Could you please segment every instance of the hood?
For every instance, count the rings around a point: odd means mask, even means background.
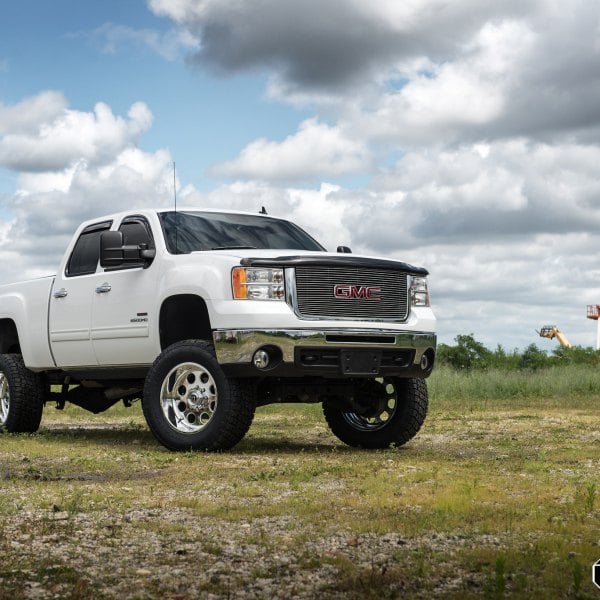
[[[287,254],[283,253],[273,256],[274,251],[269,251],[268,255],[261,255],[257,252],[248,251],[251,256],[241,257],[240,265],[251,267],[292,267],[305,266],[336,267],[340,268],[347,267],[401,271],[412,275],[425,277],[429,274],[426,269],[408,264],[404,262],[381,258],[341,253],[317,252],[305,252],[301,253],[295,252]]]

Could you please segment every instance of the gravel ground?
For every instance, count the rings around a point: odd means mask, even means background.
[[[187,509],[174,508],[131,511],[117,516],[106,512],[73,514],[65,512],[36,511],[9,517],[3,524],[4,537],[0,542],[0,553],[13,557],[8,569],[0,572],[0,598],[48,599],[69,597],[120,598],[168,598],[175,600],[194,598],[260,599],[371,597],[368,587],[378,579],[393,598],[409,592],[411,597],[431,597],[431,590],[419,594],[418,581],[407,582],[391,574],[399,560],[432,548],[450,555],[458,548],[473,544],[498,548],[504,545],[500,538],[484,536],[477,540],[435,535],[416,539],[404,539],[395,534],[368,535],[302,531],[303,542],[298,542],[296,524],[288,517],[257,519],[251,522],[237,523],[200,518]],[[349,590],[339,589],[340,563],[354,565],[357,578]],[[443,596],[465,582],[466,573],[440,579],[436,595]],[[483,584],[471,575],[468,584],[475,590]]]

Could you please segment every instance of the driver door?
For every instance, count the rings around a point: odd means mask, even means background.
[[[50,343],[55,362],[60,367],[85,366],[96,366],[97,362],[92,343],[91,334],[92,304],[98,282],[98,266],[100,250],[100,235],[111,228],[112,221],[105,221],[85,227],[80,234],[74,246],[64,271],[57,275],[51,292],[49,312],[49,333]]]

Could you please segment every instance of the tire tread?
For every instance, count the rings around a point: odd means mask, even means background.
[[[403,404],[399,413],[395,414],[390,423],[378,430],[370,431],[361,431],[352,427],[343,417],[343,410],[338,407],[327,403],[323,403],[323,411],[327,424],[334,435],[349,446],[373,449],[382,449],[392,446],[402,446],[412,439],[421,428],[426,418],[428,410],[428,392],[425,380],[416,378],[394,378],[394,383],[397,387],[399,394],[404,393],[403,397],[399,396],[398,401]]]
[[[28,369],[25,365],[20,354],[1,354],[0,359],[0,371],[4,372],[7,377],[9,385],[10,400],[8,416],[4,428],[11,433],[32,433],[37,431],[41,421],[44,403],[44,386],[40,375]]]

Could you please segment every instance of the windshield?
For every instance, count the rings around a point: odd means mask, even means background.
[[[324,251],[323,247],[299,227],[290,222],[269,217],[254,215],[227,213],[168,211],[159,214],[168,251],[175,254],[221,249],[282,249],[316,251]]]

